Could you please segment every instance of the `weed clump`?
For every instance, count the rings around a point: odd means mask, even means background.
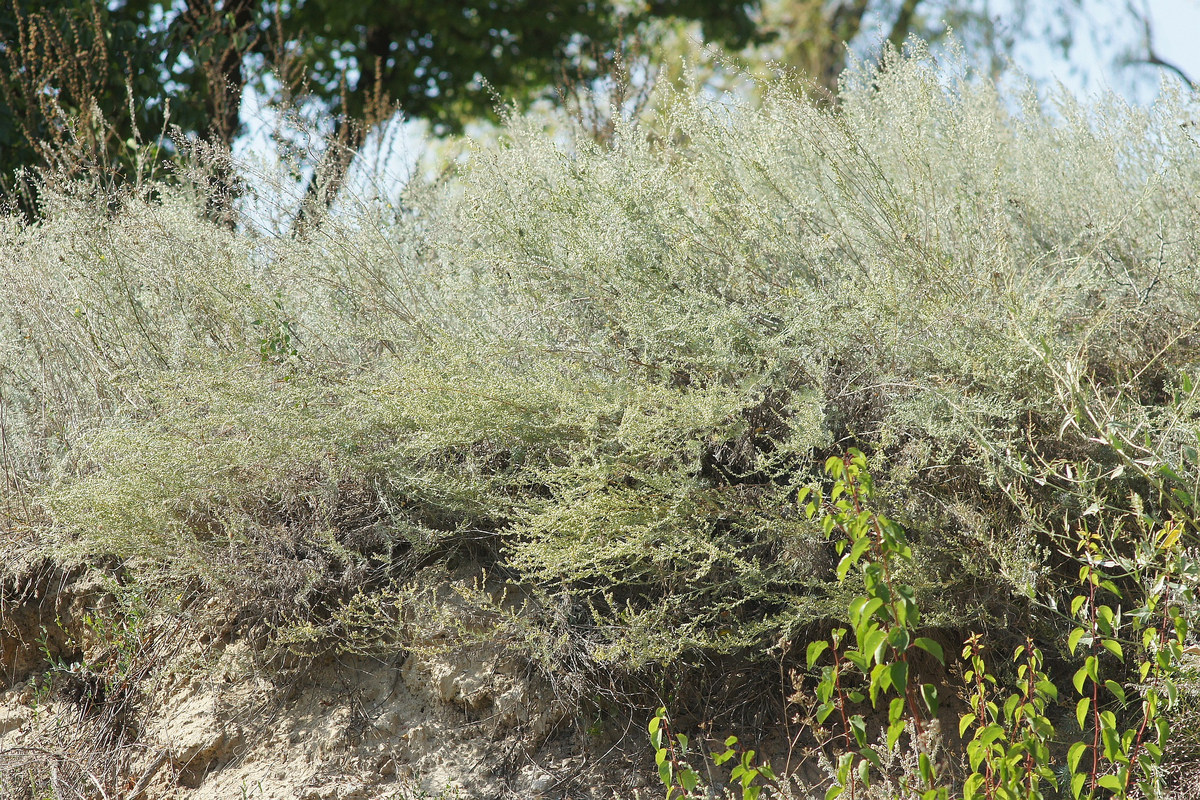
[[[816,631],[829,630],[864,586],[834,580],[837,556],[796,498],[827,483],[820,466],[853,446],[865,453],[881,507],[907,531],[912,557],[896,565],[930,633],[982,631],[1006,648],[1033,636],[1052,671],[1071,624],[1060,613],[1075,586],[1072,548],[1084,526],[1119,550],[1173,519],[1193,546],[1200,477],[1198,380],[1200,173],[1192,98],[1171,96],[1150,111],[998,90],[920,55],[856,75],[832,106],[778,87],[756,108],[674,92],[640,125],[622,124],[607,145],[551,137],[532,118],[511,118],[499,145],[474,147],[453,177],[433,187],[412,186],[403,211],[380,204],[329,215],[302,236],[271,238],[206,223],[201,203],[176,186],[125,198],[116,214],[68,194],[47,196],[40,222],[0,221],[0,422],[4,436],[5,526],[36,532],[36,545],[64,561],[116,557],[134,582],[226,598],[277,645],[303,652],[392,648],[493,636],[541,667],[572,700],[653,690],[683,705],[731,659],[776,676]],[[465,597],[491,626],[463,626],[440,611],[438,582]],[[767,697],[738,709],[747,719],[781,703]]]

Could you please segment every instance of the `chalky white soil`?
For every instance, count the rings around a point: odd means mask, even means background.
[[[286,670],[266,669],[246,641],[225,642],[187,630],[171,645],[169,666],[143,677],[125,735],[109,745],[101,742],[103,710],[87,712],[62,687],[70,682],[45,664],[43,643],[68,657],[99,665],[103,655],[99,641],[81,653],[67,652],[79,620],[98,596],[85,578],[50,583],[7,609],[0,688],[0,797],[9,800],[41,799],[31,785],[53,783],[62,797],[119,797],[123,800],[372,800],[379,798],[480,798],[648,797],[647,754],[640,720],[624,748],[600,741],[590,748],[550,689],[523,665],[490,653],[424,649],[387,658],[329,657]],[[63,636],[41,633],[42,626]]]

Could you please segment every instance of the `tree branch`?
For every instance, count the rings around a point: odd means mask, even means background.
[[[888,42],[899,51],[902,47],[912,28],[914,17],[921,0],[904,0],[901,6],[888,36]]]

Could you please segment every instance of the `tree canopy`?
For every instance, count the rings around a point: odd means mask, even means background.
[[[168,119],[182,131],[229,146],[240,130],[239,111],[243,89],[273,73],[295,84],[285,88],[321,102],[346,117],[371,123],[398,105],[408,116],[428,119],[444,130],[457,130],[470,119],[487,114],[494,105],[493,92],[516,99],[526,98],[554,83],[564,66],[589,48],[610,49],[647,20],[668,17],[700,22],[706,39],[740,48],[758,35],[753,16],[755,4],[732,0],[655,0],[630,10],[620,3],[591,0],[492,0],[488,2],[421,2],[414,0],[369,0],[357,3],[317,0],[283,3],[272,0],[189,0],[180,7],[151,0],[50,0],[39,4],[18,0],[0,8],[0,178],[9,189],[15,169],[52,163],[55,151],[75,137],[87,140],[92,160],[130,160],[129,144],[138,131],[154,135]]]
[[[897,46],[912,33],[926,40],[945,33],[944,19],[969,32],[974,25],[982,47],[1004,48],[991,19],[969,0],[678,0],[504,0],[433,2],[426,0],[294,0],[186,0],[170,4],[155,0],[15,0],[0,6],[0,195],[17,196],[27,213],[34,207],[30,184],[18,185],[14,177],[21,168],[85,169],[119,182],[163,159],[167,125],[188,137],[228,149],[242,130],[242,96],[248,85],[293,100],[314,101],[340,120],[341,154],[325,172],[336,186],[365,133],[400,109],[409,117],[429,120],[437,132],[451,132],[493,111],[497,97],[521,102],[544,93],[568,74],[578,75],[594,53],[601,67],[653,21],[697,24],[702,42],[735,52],[749,44],[767,45],[759,51],[831,90],[846,62],[846,43],[868,34]],[[1154,53],[1147,26],[1146,62],[1174,69]],[[1075,7],[1079,0],[1060,0],[1054,8]]]

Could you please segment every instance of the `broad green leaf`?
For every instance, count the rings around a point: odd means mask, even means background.
[[[911,635],[907,629],[897,626],[892,629],[888,634],[888,643],[897,651],[901,653],[907,651],[911,641]]]
[[[1080,741],[1074,743],[1068,751],[1067,762],[1068,768],[1071,773],[1077,773],[1079,761],[1087,750],[1089,746],[1084,742]]]
[[[841,754],[838,759],[837,776],[837,781],[842,784],[846,784],[849,782],[850,772],[853,766],[854,758],[854,754],[849,752]]]
[[[1069,652],[1074,655],[1077,646],[1086,631],[1081,627],[1076,627],[1069,635],[1067,641]]]
[[[920,691],[922,700],[932,716],[936,717],[940,706],[938,692],[936,686],[929,683],[921,684]]]
[[[853,715],[849,721],[852,734],[857,742],[859,747],[865,747],[866,741],[866,731],[864,718],[860,715]]]
[[[904,714],[905,706],[905,699],[902,697],[897,697],[892,699],[889,705],[889,711],[888,715],[890,723],[903,722],[902,718]]]
[[[916,647],[921,648],[935,657],[940,664],[945,664],[944,651],[942,647],[938,642],[926,637],[917,637],[913,643]]]
[[[1082,694],[1084,693],[1084,686],[1088,676],[1088,673],[1086,667],[1080,667],[1075,673],[1072,680],[1077,693]]]
[[[976,740],[981,744],[988,745],[1004,734],[1004,729],[1001,725],[993,723],[987,726],[977,734]]]
[[[905,724],[904,720],[897,720],[890,723],[887,730],[887,748],[889,752],[894,750],[899,738],[902,734],[905,728]]]
[[[906,662],[900,661],[891,665],[889,670],[891,678],[891,683],[897,693],[904,694],[907,686],[908,672],[908,666]]]
[[[923,752],[918,755],[919,771],[923,781],[926,786],[932,786],[935,782],[933,766],[927,754]]]
[[[824,641],[814,641],[809,644],[807,648],[807,666],[811,669],[823,652],[829,648],[829,643]]]
[[[867,634],[859,649],[877,663],[882,663],[881,652],[882,648],[886,646],[886,639],[887,635],[883,630],[877,629]]]

